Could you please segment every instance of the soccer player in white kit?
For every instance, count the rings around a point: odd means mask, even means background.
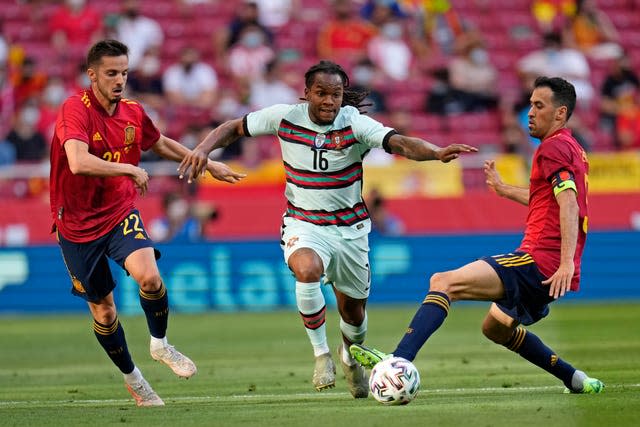
[[[336,298],[342,336],[338,354],[351,394],[356,398],[366,398],[368,394],[368,376],[349,354],[349,345],[364,342],[367,329],[366,303],[369,294],[371,277],[368,258],[368,234],[371,228],[369,215],[362,196],[363,159],[372,148],[380,148],[416,161],[430,160],[451,161],[462,153],[478,151],[473,147],[463,144],[454,144],[441,148],[421,139],[402,135],[360,112],[359,108],[367,93],[350,90],[348,74],[338,65],[329,61],[320,61],[305,73],[305,102],[292,105],[274,105],[225,122],[211,132],[183,161],[178,169],[180,176],[193,180],[204,171],[210,151],[227,146],[243,136],[275,135],[279,138],[286,177],[287,206],[282,225],[282,244],[285,261],[295,276],[297,307],[314,350],[315,364],[312,380],[314,387],[319,391],[335,386],[335,367],[327,342],[325,322],[325,300],[321,290],[321,280],[332,285]]]

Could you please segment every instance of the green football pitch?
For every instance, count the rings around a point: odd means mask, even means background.
[[[477,426],[636,426],[640,417],[640,303],[598,304],[555,304],[549,317],[530,328],[561,356],[607,384],[603,395],[564,395],[562,383],[507,350],[487,341],[479,331],[487,304],[455,304],[444,325],[423,348],[415,362],[422,376],[422,387],[417,399],[407,406],[385,407],[371,398],[354,400],[348,392],[338,364],[336,387],[318,394],[310,384],[314,359],[296,310],[264,313],[211,313],[196,315],[174,313],[170,319],[169,340],[197,363],[200,372],[190,380],[177,379],[166,367],[150,360],[145,320],[141,317],[121,318],[135,362],[167,405],[160,408],[137,408],[123,386],[122,377],[96,343],[88,316],[36,316],[0,317],[0,426],[146,425],[153,426]],[[418,305],[391,307],[369,306],[369,332],[367,343],[388,351],[393,349]],[[334,309],[328,314],[327,327],[330,344],[334,350],[339,341],[337,314]]]

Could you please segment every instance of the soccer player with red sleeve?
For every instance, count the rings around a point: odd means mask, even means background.
[[[531,325],[549,314],[549,304],[571,290],[579,290],[580,262],[587,233],[587,186],[588,164],[586,154],[565,126],[575,107],[576,99],[574,86],[562,78],[539,77],[535,82],[528,115],[530,135],[540,139],[541,143],[534,155],[529,188],[522,188],[505,184],[497,173],[494,161],[487,161],[484,168],[487,184],[499,195],[528,206],[528,213],[524,237],[519,248],[515,252],[482,258],[455,270],[435,274],[431,277],[429,292],[396,349],[390,354],[355,343],[350,348],[351,353],[362,366],[372,367],[379,361],[392,355],[412,361],[428,339],[443,323],[448,313],[451,302],[462,300],[493,301],[482,327],[484,335],[491,340],[511,350],[560,379],[566,387],[566,392],[590,394],[600,393],[605,387],[599,379],[591,378],[559,357],[536,336],[521,325]]]
[[[72,293],[86,300],[93,318],[95,336],[113,362],[123,373],[126,387],[134,398],[138,406],[156,406],[164,404],[135,365],[128,350],[123,327],[118,319],[113,294],[115,284],[108,261],[108,257],[128,272],[139,285],[140,302],[146,317],[150,335],[150,351],[152,358],[166,364],[180,377],[189,378],[197,372],[195,364],[168,343],[166,335],[169,309],[167,292],[159,273],[153,243],[149,238],[135,204],[136,192],[145,193],[149,179],[147,172],[138,166],[142,152],[151,149],[162,158],[180,162],[190,151],[179,143],[161,134],[138,102],[122,98],[128,74],[128,47],[116,40],[103,40],[92,46],[88,53],[87,62],[91,87],[64,101],[57,119],[51,150],[50,198],[53,227],[72,282]],[[243,176],[222,163],[209,161],[205,169],[215,178],[235,184]]]

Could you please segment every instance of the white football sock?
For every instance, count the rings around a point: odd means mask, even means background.
[[[587,377],[587,376],[583,371],[577,370],[576,370],[573,375],[572,377],[571,384],[573,390],[576,391],[582,391],[584,386],[583,387],[583,382]]]
[[[305,283],[296,281],[295,290],[296,288],[296,296],[297,308],[302,315],[311,315],[319,312],[326,307],[325,300],[320,287],[320,282]],[[305,328],[306,331],[314,350],[314,356],[318,356],[329,352],[326,335],[326,324],[324,323],[315,329]]]
[[[346,339],[353,343],[361,344],[364,340],[366,335],[368,322],[368,318],[366,312],[365,313],[364,319],[361,325],[356,326],[346,323],[341,317],[340,322],[340,328],[343,335]],[[342,348],[342,358],[345,363],[349,365],[354,365],[355,361],[351,356],[348,350],[343,343]]]
[[[153,350],[157,350],[168,346],[168,341],[166,337],[166,336],[162,338],[158,338],[151,336],[150,345],[150,349]]]
[[[131,373],[125,374],[123,374],[125,381],[127,384],[131,384],[139,382],[143,379],[141,372],[138,368],[139,367],[134,367],[134,369]]]

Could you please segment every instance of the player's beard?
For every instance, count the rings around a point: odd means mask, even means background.
[[[97,88],[103,98],[108,101],[110,105],[113,105],[118,103],[122,98],[122,94],[124,91],[124,86],[122,89],[122,93],[121,91],[119,95],[115,95],[112,93],[112,89],[107,90],[102,87],[98,84]]]

